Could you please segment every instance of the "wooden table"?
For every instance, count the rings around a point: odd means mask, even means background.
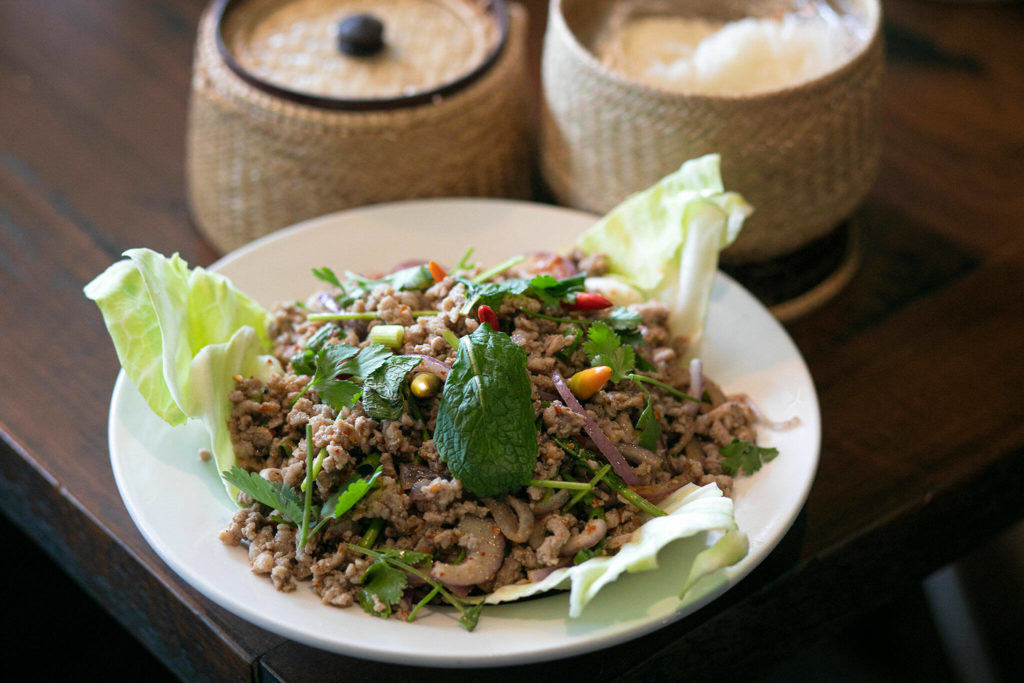
[[[978,6],[903,0],[886,3],[889,65],[884,104],[885,154],[879,182],[859,214],[864,244],[864,262],[850,285],[826,307],[788,326],[810,366],[820,392],[825,437],[817,481],[798,523],[759,569],[724,597],[682,622],[598,656],[490,672],[494,680],[546,675],[571,680],[650,680],[651,676],[685,670],[693,680],[715,672],[740,674],[804,645],[967,552],[1024,514],[1024,42],[1022,5]],[[178,674],[187,679],[321,680],[339,675],[379,678],[405,672],[424,680],[447,678],[445,672],[405,669],[318,652],[244,623],[200,596],[164,565],[137,532],[116,491],[108,461],[105,419],[118,364],[98,313],[80,288],[129,247],[144,245],[205,265],[217,256],[190,223],[183,190],[183,137],[193,34],[201,7],[197,0],[130,2],[5,2],[0,11],[0,328],[4,330],[0,368],[0,506],[11,521],[29,532],[99,601]]]

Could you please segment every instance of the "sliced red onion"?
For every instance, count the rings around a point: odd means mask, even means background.
[[[442,379],[446,378],[451,369],[449,365],[443,361],[423,354],[407,354],[410,356],[422,359],[421,365],[425,371],[435,375]]]
[[[595,422],[586,412],[571,391],[556,368],[552,373],[552,379],[559,394],[564,402],[571,410],[584,418],[584,429],[594,442],[598,449],[606,458],[615,472],[627,485],[632,486],[639,484],[638,478],[623,457]]]
[[[395,273],[412,267],[426,265],[429,261],[417,259],[403,261],[397,264],[392,268],[391,273]]]
[[[326,292],[321,292],[317,298],[318,303],[327,311],[334,313],[341,313],[342,309],[338,305],[333,296]]]
[[[784,421],[775,421],[767,419],[750,396],[744,393],[727,396],[728,401],[743,402],[753,413],[757,422],[766,425],[770,428],[778,430],[786,430],[794,428],[800,425],[801,421],[799,417],[795,416]]]
[[[551,402],[558,399],[558,395],[543,391],[538,390],[538,397],[543,401]]]
[[[689,366],[690,378],[689,394],[698,400],[697,402],[689,401],[683,408],[684,413],[693,416],[700,410],[700,401],[704,391],[704,381],[702,363],[701,359],[697,358],[692,358]]]

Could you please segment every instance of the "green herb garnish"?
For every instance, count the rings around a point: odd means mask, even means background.
[[[475,603],[456,597],[441,584],[433,579],[420,567],[433,558],[429,555],[406,550],[390,549],[370,549],[347,543],[345,547],[351,550],[378,559],[371,568],[380,564],[392,570],[400,570],[406,574],[416,576],[433,589],[414,609],[410,615],[410,620],[429,599],[439,595],[460,612],[460,624],[468,631],[472,631],[476,626],[484,603]],[[364,580],[364,589],[367,593],[366,598],[370,608],[364,607],[369,613],[379,616],[386,616],[391,613],[376,610],[376,602],[393,607],[401,596],[401,589],[397,598],[393,601],[387,600],[395,595],[395,586],[402,584],[395,574],[382,570],[376,570],[380,577],[364,574],[371,582],[376,578],[378,582],[370,586]],[[363,599],[360,595],[360,603],[363,604]]]
[[[719,452],[723,457],[721,464],[724,471],[731,475],[736,475],[741,468],[745,474],[750,475],[758,471],[762,465],[774,459],[778,454],[778,450],[774,448],[763,448],[744,440],[734,439],[731,443],[721,448]]]
[[[487,323],[480,325],[474,333],[461,339],[456,359],[443,389],[437,414],[434,442],[442,459],[467,490],[480,497],[491,496],[512,490],[524,484],[530,477],[536,462],[537,434],[531,397],[531,383],[526,368],[526,353],[504,333],[494,331]]]
[[[339,519],[364,497],[371,489],[383,471],[382,466],[378,466],[371,476],[365,480],[355,476],[349,478],[344,489],[337,492],[328,499],[322,507],[320,514],[320,520],[310,533],[311,537],[330,520]]]
[[[364,410],[370,418],[381,420],[387,419],[394,420],[400,418],[404,411],[405,401],[403,389],[406,377],[410,371],[420,364],[421,359],[413,356],[391,356],[364,380],[362,401]]]
[[[623,345],[619,337],[612,328],[603,322],[599,321],[591,325],[588,331],[588,338],[583,344],[583,348],[591,362],[593,366],[609,366],[612,370],[611,382],[615,383],[619,382],[635,369],[635,351],[631,346]]]
[[[303,513],[303,505],[294,489],[279,482],[271,482],[261,477],[256,473],[250,473],[234,464],[230,470],[221,473],[223,478],[255,501],[280,512],[286,517],[288,522],[296,526],[300,524]]]

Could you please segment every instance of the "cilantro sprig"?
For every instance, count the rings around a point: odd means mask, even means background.
[[[468,316],[477,306],[484,305],[497,309],[506,297],[519,296],[528,296],[537,298],[546,306],[554,306],[573,293],[583,291],[585,275],[581,274],[559,280],[549,275],[539,275],[529,279],[513,278],[498,282],[486,282],[478,278],[470,279],[462,277],[456,279],[466,287],[466,300],[459,312]]]
[[[278,510],[292,525],[299,526],[303,515],[303,505],[294,489],[279,482],[271,482],[263,478],[257,473],[251,473],[233,464],[231,469],[222,473],[223,478],[254,500],[266,506]]]
[[[408,620],[412,621],[419,609],[435,596],[439,595],[460,612],[460,623],[468,632],[475,629],[484,603],[476,603],[456,597],[439,582],[430,577],[423,566],[433,557],[427,554],[393,548],[383,549],[371,549],[352,544],[344,544],[347,549],[377,559],[361,576],[362,586],[358,598],[365,611],[376,616],[389,616],[393,607],[399,602],[408,583],[407,575],[413,575],[433,588],[410,613]],[[377,609],[379,605],[385,609]]]
[[[721,464],[723,469],[727,474],[736,475],[741,469],[745,474],[750,475],[758,471],[762,465],[774,459],[778,454],[778,449],[760,447],[747,441],[734,438],[731,443],[721,448],[719,452],[723,457]]]
[[[326,344],[315,354],[313,377],[291,404],[293,405],[310,389],[315,390],[330,407],[337,411],[353,406],[362,394],[362,388],[359,382],[363,381],[394,356],[390,349],[380,344],[372,344],[362,349],[346,344]],[[350,379],[342,379],[340,375],[348,375]]]

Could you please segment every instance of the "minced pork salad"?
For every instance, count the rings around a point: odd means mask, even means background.
[[[146,250],[133,250],[85,289],[103,311],[123,366],[153,410],[173,425],[200,418],[211,433],[211,449],[228,491],[240,507],[219,537],[225,545],[246,546],[253,573],[267,576],[279,591],[293,591],[306,581],[325,604],[344,608],[356,603],[373,616],[413,619],[429,604],[451,604],[471,631],[485,605],[558,588],[571,588],[570,614],[575,617],[603,584],[651,562],[661,547],[679,538],[705,533],[709,545],[681,575],[683,594],[701,577],[743,558],[747,540],[735,527],[730,496],[734,476],[753,473],[778,453],[756,445],[756,411],[744,397],[730,398],[705,374],[695,351],[719,250],[731,242],[749,209],[738,196],[722,191],[715,157],[704,157],[625,202],[584,235],[570,253],[530,253],[484,269],[468,251],[458,264],[416,263],[373,278],[323,266],[312,271],[326,286],[304,302],[284,303],[268,313],[220,276]]]

